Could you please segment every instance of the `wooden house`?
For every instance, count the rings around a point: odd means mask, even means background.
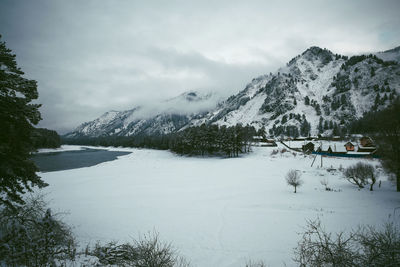
[[[371,138],[366,136],[362,136],[364,137],[360,138],[360,142],[361,146],[366,147],[373,147],[375,146]]]
[[[344,145],[346,149],[346,151],[354,151],[355,147],[354,146],[351,142],[348,142]]]

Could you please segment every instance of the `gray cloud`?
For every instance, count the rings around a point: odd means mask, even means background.
[[[55,129],[63,133],[84,121],[93,119],[106,111],[128,109],[140,105],[151,105],[189,90],[214,91],[224,97],[238,92],[254,77],[275,70],[312,45],[325,47],[337,53],[352,54],[385,50],[400,45],[400,19],[398,15],[399,1],[193,1],[20,1],[4,0],[0,2],[0,34],[17,56],[17,61],[28,77],[38,81],[42,116],[41,126]]]

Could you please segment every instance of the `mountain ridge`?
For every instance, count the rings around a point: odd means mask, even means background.
[[[360,118],[366,111],[383,109],[400,94],[400,47],[389,50],[368,55],[360,55],[349,57],[333,53],[328,49],[312,46],[292,59],[284,66],[280,68],[274,73],[265,74],[253,79],[243,90],[210,108],[205,108],[196,112],[180,113],[175,110],[163,110],[151,117],[134,120],[129,119],[143,107],[138,107],[130,110],[114,113],[107,113],[95,120],[82,124],[74,131],[65,136],[69,137],[90,136],[90,137],[119,135],[128,136],[139,134],[166,134],[182,130],[188,127],[201,125],[202,123],[231,126],[238,123],[253,125],[256,129],[265,128],[271,135],[297,135],[321,134],[340,134],[340,127],[344,127],[347,122]],[[196,91],[188,91],[173,99],[185,99],[180,104],[189,106],[209,99],[212,94],[204,94],[200,96]]]

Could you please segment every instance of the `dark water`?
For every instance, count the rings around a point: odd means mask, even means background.
[[[126,152],[112,151],[96,149],[87,149],[75,151],[54,152],[48,153],[41,153],[35,154],[32,158],[38,167],[41,172],[47,172],[72,169],[93,166],[100,163],[115,160],[119,156],[130,154],[132,152]]]

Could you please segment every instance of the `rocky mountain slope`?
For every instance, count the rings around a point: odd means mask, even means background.
[[[305,135],[322,133],[335,135],[340,133],[340,128],[349,122],[362,116],[364,112],[382,109],[400,94],[400,47],[371,55],[357,55],[349,58],[318,47],[311,47],[301,54],[292,59],[286,66],[279,69],[274,73],[266,74],[254,79],[240,92],[219,103],[217,107],[208,109],[204,106],[196,112],[182,114],[173,110],[162,110],[150,116],[139,118],[136,114],[140,113],[143,108],[139,107],[128,111],[118,112],[112,111],[91,122],[84,123],[66,137],[150,134],[167,134],[194,125],[199,125],[203,123],[211,123],[230,126],[239,123],[252,125],[258,129],[264,127],[271,135]],[[179,103],[183,105],[191,105],[209,100],[211,95],[200,96],[195,92],[189,92],[169,101],[184,101]]]

